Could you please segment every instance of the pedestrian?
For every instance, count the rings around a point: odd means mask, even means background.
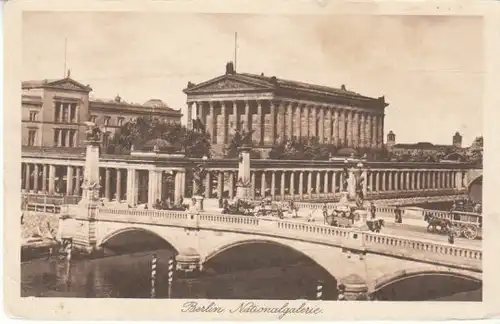
[[[373,220],[376,216],[376,208],[373,202],[373,200],[370,204],[371,219],[372,218]]]
[[[450,244],[454,244],[454,235],[453,230],[449,229],[448,232],[448,243]]]
[[[323,205],[322,209],[324,218],[326,219],[327,215],[327,206],[326,201]]]

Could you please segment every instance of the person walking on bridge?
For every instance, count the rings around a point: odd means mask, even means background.
[[[373,220],[376,216],[376,208],[372,200],[370,203],[370,209],[371,217]]]

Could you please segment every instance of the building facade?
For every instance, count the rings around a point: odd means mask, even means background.
[[[386,146],[388,151],[389,152],[395,155],[406,155],[429,154],[435,154],[441,152],[446,155],[452,153],[463,153],[464,149],[462,146],[462,137],[459,132],[455,133],[452,138],[452,145],[441,145],[433,144],[429,142],[407,143],[396,143],[396,136],[392,130],[387,134]]]
[[[158,99],[149,100],[144,104],[127,103],[118,96],[113,100],[89,99],[92,88],[88,85],[84,85],[68,77],[56,80],[22,81],[22,146],[62,147],[81,147],[85,138],[85,121],[93,121],[103,129],[104,135],[104,145],[119,127],[134,118],[141,116],[148,115],[164,119],[172,122],[179,123],[182,116],[180,110],[174,110]]]
[[[322,143],[333,144],[338,147],[383,149],[383,142],[385,109],[388,105],[383,97],[370,98],[348,90],[343,86],[339,89],[287,80],[267,76],[236,72],[231,62],[226,65],[226,74],[198,84],[189,83],[184,92],[187,96],[188,114],[188,127],[192,126],[192,121],[199,119],[212,137],[212,145],[216,151],[220,152],[227,146],[236,130],[253,130],[252,138],[256,148],[269,148],[276,144],[289,140],[295,140],[315,137]]]

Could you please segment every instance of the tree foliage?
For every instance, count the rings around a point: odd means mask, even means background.
[[[238,157],[239,151],[238,153],[238,149],[244,145],[251,145],[252,143],[252,135],[254,131],[254,130],[247,132],[244,130],[236,130],[230,141],[228,146],[225,151],[225,157],[230,158],[234,158]]]
[[[140,147],[150,140],[157,139],[165,139],[185,152],[187,157],[201,157],[205,156],[210,157],[210,151],[211,147],[209,134],[203,130],[188,130],[186,127],[176,123],[172,123],[148,116],[143,116],[133,120],[129,121],[116,131],[107,148],[107,152],[112,154],[129,153],[132,146],[136,147]]]
[[[270,159],[303,160],[328,160],[337,150],[334,144],[320,144],[317,138],[311,138],[288,141],[280,144],[273,147],[270,153]]]

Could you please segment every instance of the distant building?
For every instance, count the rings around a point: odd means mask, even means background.
[[[462,137],[457,131],[452,138],[452,145],[439,145],[433,144],[429,142],[407,143],[396,143],[396,136],[391,130],[387,135],[386,147],[388,151],[394,155],[399,156],[407,155],[430,154],[434,154],[440,152],[445,154],[449,154],[451,158],[459,158],[459,155],[455,154],[451,155],[451,153],[460,153],[462,150]]]
[[[180,110],[174,110],[161,101],[156,99],[150,100],[144,104],[127,103],[118,96],[113,100],[92,100],[88,97],[92,89],[89,85],[84,85],[70,78],[68,73],[67,78],[52,80],[22,81],[22,146],[64,147],[77,147],[82,145],[85,138],[84,133],[86,129],[84,122],[93,121],[103,129],[105,145],[110,137],[120,126],[134,118],[146,115],[155,116],[179,124],[182,115]]]

